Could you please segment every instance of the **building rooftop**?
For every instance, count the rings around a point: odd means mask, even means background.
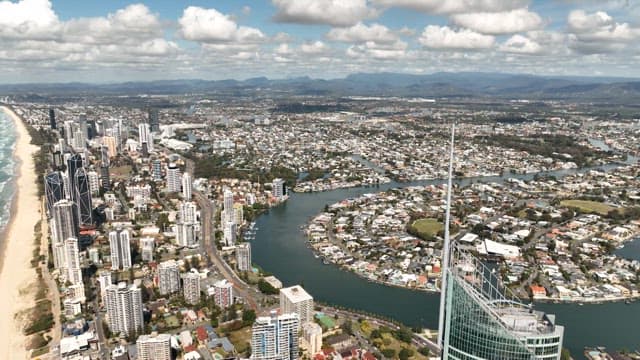
[[[308,300],[314,300],[300,285],[296,285],[288,288],[284,288],[280,290],[281,294],[284,294],[290,301],[295,302],[307,301]]]

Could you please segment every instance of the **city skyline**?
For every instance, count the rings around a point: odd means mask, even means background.
[[[16,1],[0,1],[0,62],[6,70],[0,80],[5,83],[44,82],[108,82],[163,79],[244,79],[256,76],[275,78],[306,76],[317,78],[336,78],[357,72],[397,72],[423,74],[444,71],[504,71],[545,75],[597,75],[638,77],[640,72],[633,67],[640,55],[638,44],[640,38],[639,5],[628,1],[472,1],[364,0],[334,1],[330,0],[218,2],[195,1],[184,4],[164,1],[151,3],[124,1],[78,6],[69,1],[26,0]]]

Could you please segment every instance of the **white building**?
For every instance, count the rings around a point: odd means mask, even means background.
[[[230,189],[226,188],[225,187],[223,194],[223,207],[224,217],[222,220],[223,223],[234,220],[233,211],[234,197],[233,193]]]
[[[65,240],[65,248],[67,264],[66,263],[67,275],[67,279],[72,285],[79,284],[83,284],[82,278],[82,274],[80,266],[79,256],[78,239],[73,237]]]
[[[185,172],[182,177],[182,195],[184,200],[186,201],[190,201],[192,197],[193,185],[191,175],[187,172]]]
[[[234,245],[236,241],[237,231],[237,226],[235,222],[233,221],[228,221],[224,223],[223,236],[223,241],[226,246],[232,246]]]
[[[142,261],[150,262],[153,261],[153,257],[155,249],[155,239],[152,237],[144,237],[140,239],[140,249]]]
[[[174,293],[180,291],[180,276],[178,264],[175,260],[170,260],[159,263],[158,268],[158,283],[159,293],[162,295],[166,295]]]
[[[75,225],[73,203],[68,200],[60,200],[53,205],[53,215],[51,221],[51,230],[54,264],[57,269],[64,268],[66,265],[66,260],[65,251],[55,251],[56,245],[63,244],[66,239],[76,237],[76,229]]]
[[[168,192],[181,192],[181,186],[182,178],[180,170],[175,164],[169,164],[166,173],[166,187]]]
[[[135,332],[141,332],[144,326],[143,319],[143,313],[141,291],[134,283],[129,288],[125,282],[122,282],[117,285],[111,285],[106,288],[105,303],[109,325],[111,330],[115,335],[121,333],[129,335]]]
[[[98,195],[100,191],[100,178],[97,172],[93,171],[88,171],[87,175],[89,186],[90,191],[93,196]]]
[[[216,305],[223,309],[233,305],[233,284],[229,282],[225,279],[223,279],[213,284],[214,294],[214,300]]]
[[[285,182],[283,179],[277,178],[272,181],[272,196],[278,200],[282,200],[286,195],[286,187]]]
[[[185,273],[182,277],[183,280],[184,296],[186,302],[193,305],[198,303],[200,300],[200,274],[195,270],[190,271],[192,272]]]
[[[114,270],[120,270],[118,269],[126,270],[132,267],[130,244],[130,236],[128,230],[117,229],[119,230],[109,232],[109,237],[111,256],[111,269]]]
[[[154,150],[153,139],[153,135],[150,128],[149,124],[145,123],[142,123],[138,125],[139,137],[139,145],[142,150],[146,144],[146,146],[148,151],[150,152]]]
[[[313,357],[313,355],[321,351],[322,345],[322,340],[323,332],[321,326],[313,322],[307,322],[302,325],[302,338],[304,342],[310,357]]]
[[[247,242],[236,245],[236,262],[238,271],[250,271],[252,266],[251,248],[251,244]]]
[[[258,317],[252,327],[251,346],[252,352],[251,359],[258,360],[291,360],[298,359],[298,333],[300,328],[298,314],[286,314],[278,316],[274,310],[269,317]]]
[[[102,301],[105,302],[105,298],[106,290],[108,286],[112,285],[112,275],[111,271],[106,270],[102,270],[98,272],[97,276],[97,280],[100,285],[100,293]]]
[[[161,334],[153,333],[150,335],[142,335],[138,337],[136,344],[138,360],[171,360],[171,336],[168,334]]]
[[[179,206],[179,217],[181,222],[186,223],[194,223],[198,221],[198,216],[197,207],[195,203],[191,201],[182,201]]]
[[[192,247],[197,245],[198,240],[199,224],[189,223],[184,223],[180,222],[176,224],[176,240],[178,245],[186,247]]]
[[[312,298],[301,286],[297,285],[291,287],[280,289],[280,308],[282,314],[295,313],[299,315],[300,322],[303,324],[313,320],[314,303]]]

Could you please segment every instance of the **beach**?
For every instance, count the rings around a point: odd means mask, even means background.
[[[10,220],[4,233],[0,235],[2,239],[2,248],[0,254],[0,304],[4,304],[0,315],[0,359],[24,359],[29,357],[25,347],[26,338],[22,332],[25,311],[33,306],[36,283],[36,272],[30,263],[34,246],[34,227],[41,217],[41,204],[37,196],[36,176],[32,157],[39,147],[30,144],[30,137],[25,126],[16,114],[7,108],[2,107],[1,110],[11,117],[16,125],[17,139],[14,154],[17,161],[15,186],[16,191],[12,204]]]

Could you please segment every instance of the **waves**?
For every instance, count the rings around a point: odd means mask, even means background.
[[[15,184],[13,180],[16,172],[15,161],[13,155],[16,138],[15,128],[12,119],[0,109],[0,233],[4,230],[10,219],[11,205],[15,189]]]

